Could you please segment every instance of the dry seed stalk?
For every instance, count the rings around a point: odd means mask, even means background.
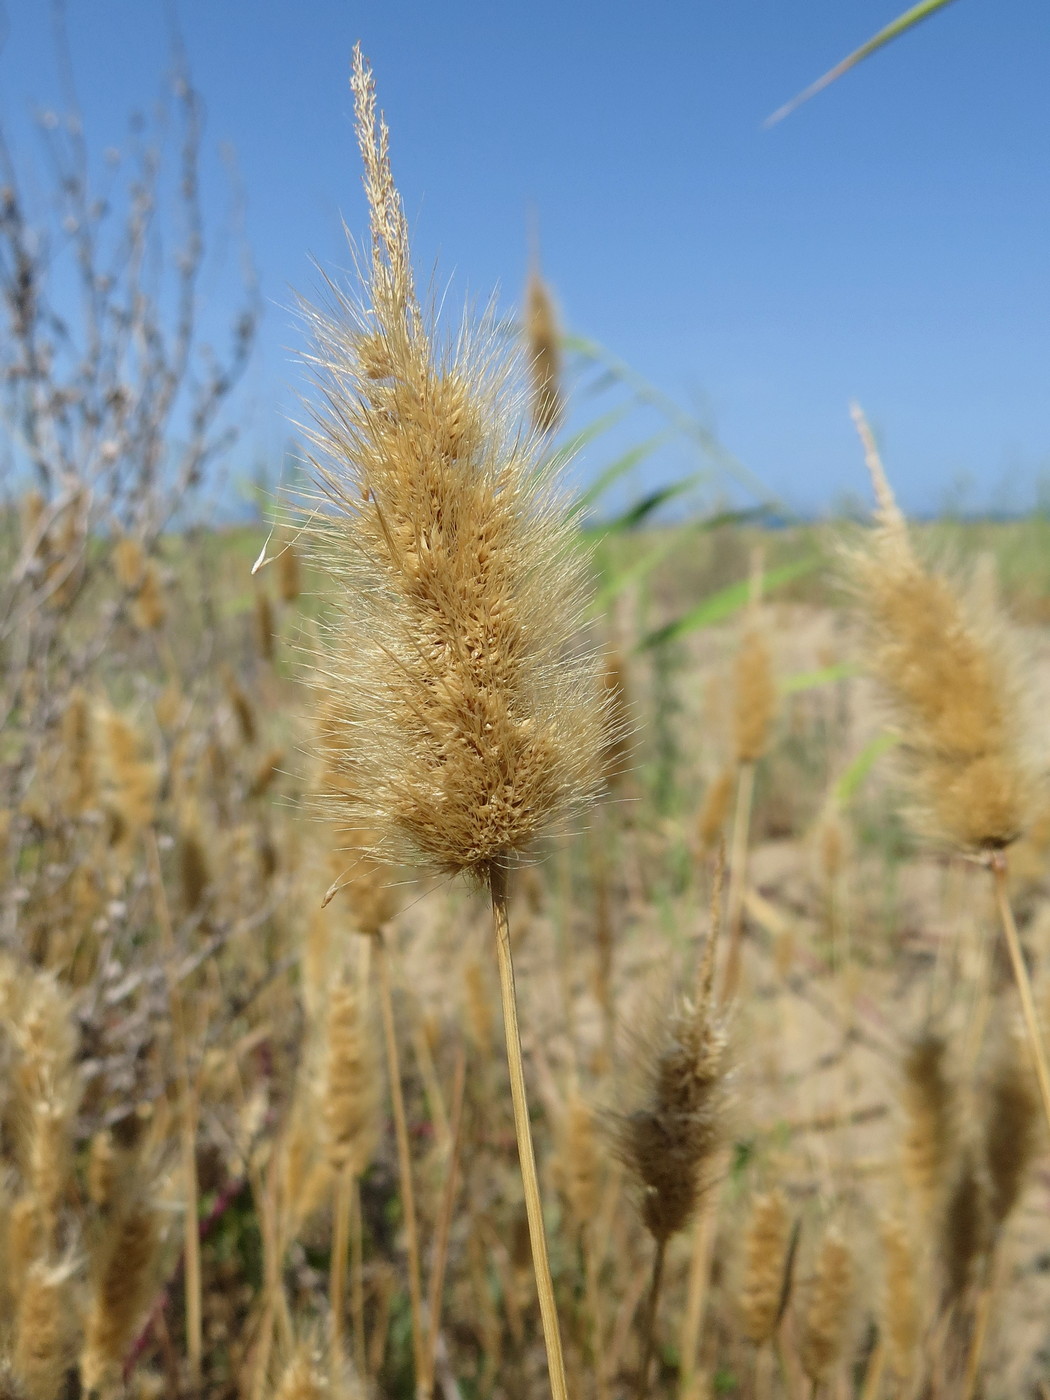
[[[864,547],[853,552],[851,568],[868,627],[870,664],[895,709],[919,827],[933,838],[983,860],[992,872],[998,910],[1021,1001],[1030,1051],[1035,1065],[1046,1119],[1050,1126],[1050,1067],[1006,886],[1006,848],[1023,835],[1035,816],[1036,789],[1023,712],[1021,673],[1011,649],[1009,624],[996,610],[987,588],[965,600],[948,580],[925,567],[913,551],[906,524],[885,475],[870,429],[859,406],[853,405],[853,417],[863,444],[877,502],[876,523]]]
[[[340,825],[374,830],[373,853],[382,860],[409,857],[445,874],[470,874],[491,893],[515,1116],[544,1330],[555,1397],[564,1400],[566,1387],[525,1098],[506,908],[506,864],[551,823],[572,813],[596,788],[609,731],[596,666],[577,647],[584,579],[569,527],[541,464],[542,442],[522,430],[512,396],[516,371],[492,339],[464,330],[452,350],[441,353],[414,289],[405,214],[390,170],[387,125],[377,118],[372,73],[356,49],[352,84],[373,239],[363,307],[332,287],[332,313],[308,312],[317,348],[312,360],[327,403],[316,415],[313,437],[321,489],[330,508],[314,510],[303,532],[340,588],[340,613],[329,626],[317,669],[330,700],[328,733],[338,735],[338,789],[328,795]]]

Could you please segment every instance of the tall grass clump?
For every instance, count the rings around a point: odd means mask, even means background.
[[[544,1327],[555,1394],[566,1393],[532,1149],[517,1028],[507,909],[507,872],[536,836],[577,810],[598,785],[608,734],[599,668],[579,644],[585,572],[545,463],[541,435],[526,425],[520,388],[522,365],[484,324],[442,339],[415,292],[405,214],[390,170],[387,124],[377,117],[372,72],[357,50],[352,82],[372,241],[360,299],[330,285],[328,308],[307,311],[315,347],[310,359],[323,396],[311,431],[321,495],[303,533],[337,593],[316,666],[325,693],[336,696],[340,781],[331,803],[338,826],[372,831],[370,855],[384,862],[414,862],[441,876],[466,875],[490,891],[496,931],[514,1110]]]

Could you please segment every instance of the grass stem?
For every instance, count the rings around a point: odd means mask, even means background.
[[[394,1019],[389,964],[383,932],[379,931],[374,937],[382,1014],[397,1146],[400,1184],[407,1247],[414,1369],[417,1392],[423,1383],[426,1368],[418,1232],[409,1143]]]
[[[489,870],[489,885],[496,938],[502,1003],[513,1108],[529,1231],[553,1400],[568,1400],[562,1345],[544,1227],[542,1206],[529,1118],[518,1021],[507,904],[507,877],[505,871],[494,865]]]
[[[1050,1071],[1048,1067],[1044,1042],[1040,1028],[1030,979],[1024,958],[1007,888],[1007,866],[1005,854],[999,853],[991,860],[996,900],[1020,998],[1029,1046],[1036,1072],[1046,1121],[1050,1128]]]

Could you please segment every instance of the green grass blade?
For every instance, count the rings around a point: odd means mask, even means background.
[[[588,509],[595,502],[618,480],[628,473],[637,465],[671,437],[670,430],[663,430],[630,449],[606,467],[589,487],[576,499],[570,511],[570,517]]]
[[[858,674],[859,668],[857,664],[852,662],[841,662],[822,668],[806,672],[797,673],[782,680],[779,685],[780,694],[788,695],[822,687]]]
[[[768,130],[859,63],[898,37],[952,2],[954,0],[920,0],[836,65],[803,91],[767,118],[763,125]]]
[[[879,758],[895,746],[898,741],[894,735],[883,732],[871,740],[847,768],[834,786],[834,797],[839,806],[846,806],[853,798]]]
[[[695,473],[689,476],[654,490],[638,500],[619,516],[608,522],[605,528],[608,534],[615,534],[636,528],[665,503],[685,493],[707,474]]]
[[[751,593],[751,584],[748,579],[728,586],[712,595],[677,619],[648,633],[638,645],[638,650],[647,650],[680,637],[698,629],[726,620],[748,605]],[[819,555],[813,555],[783,565],[766,573],[763,581],[765,589],[770,590],[815,571],[824,562]]]

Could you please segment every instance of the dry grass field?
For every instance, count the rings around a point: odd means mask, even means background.
[[[1050,1394],[1050,1162],[1039,1073],[1050,1016],[1050,808],[1038,742],[1050,692],[1050,537],[1046,521],[904,525],[866,442],[880,503],[874,521],[768,528],[734,519],[563,529],[516,453],[543,453],[557,421],[555,342],[539,283],[529,292],[538,380],[531,439],[490,426],[491,388],[471,382],[469,355],[436,369],[412,295],[383,145],[372,145],[361,69],[357,96],[376,243],[365,322],[336,319],[317,331],[332,411],[315,450],[337,507],[234,531],[100,527],[86,485],[24,492],[0,523],[0,1400],[80,1396],[516,1400],[523,1397],[840,1400],[1037,1400]],[[516,1005],[526,1099],[512,1095],[516,1043],[502,1022]],[[591,601],[578,620],[559,591],[576,571]]]

